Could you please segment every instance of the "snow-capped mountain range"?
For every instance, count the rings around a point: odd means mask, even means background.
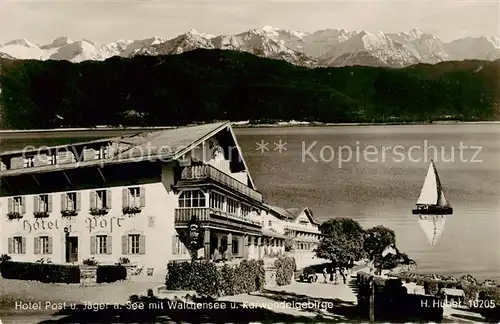
[[[24,39],[14,40],[0,46],[0,57],[8,58],[45,60],[49,59],[76,62],[88,60],[104,60],[113,56],[132,57],[136,55],[157,55],[178,54],[199,48],[210,49],[227,49],[248,52],[262,57],[283,60],[296,65],[311,67],[360,65],[375,66],[403,67],[418,63],[434,64],[442,61],[471,59],[488,60],[500,59],[500,37],[468,37],[445,43],[431,34],[415,29],[408,32],[390,33],[329,29],[308,33],[266,26],[233,35],[210,35],[191,30],[172,39],[157,37],[138,40],[121,40],[106,44],[98,44],[89,40],[72,41],[66,37],[59,37],[50,44],[36,45]]]

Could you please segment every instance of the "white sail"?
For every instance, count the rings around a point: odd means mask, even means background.
[[[428,216],[423,216],[419,220],[419,224],[425,235],[428,241],[431,246],[435,246],[440,238],[443,232],[446,221],[445,217],[437,215],[430,215]]]
[[[417,204],[436,205],[438,201],[438,183],[436,177],[436,173],[432,161],[429,166],[427,174],[420,195],[418,199]]]

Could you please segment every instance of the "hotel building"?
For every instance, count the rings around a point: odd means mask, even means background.
[[[83,259],[94,258],[101,264],[113,264],[124,258],[158,272],[164,272],[169,261],[190,259],[189,253],[183,242],[187,226],[192,217],[196,216],[202,225],[204,242],[197,254],[206,258],[213,258],[216,248],[230,258],[258,258],[283,252],[286,238],[294,238],[296,249],[313,249],[319,237],[318,225],[309,209],[286,210],[264,204],[262,194],[257,190],[244,160],[230,123],[217,123],[163,130],[60,146],[1,153],[0,158],[0,203],[2,216],[0,222],[0,254],[8,254],[16,261],[36,261],[43,258],[55,263],[81,263]]]

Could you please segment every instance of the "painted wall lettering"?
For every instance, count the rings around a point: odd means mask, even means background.
[[[116,226],[120,227],[122,226],[121,221],[125,218],[119,218],[113,217],[109,218],[97,217],[93,217],[91,218],[87,218],[86,220],[87,228],[89,229],[89,233],[91,233],[95,230],[109,229],[110,233],[114,232],[113,231],[114,224],[116,224]]]
[[[32,231],[47,230],[56,229],[60,229],[58,220],[51,221],[43,220],[38,220],[33,222],[27,221],[29,220],[24,220],[23,223],[23,229],[24,231],[28,231],[28,234],[32,232]]]

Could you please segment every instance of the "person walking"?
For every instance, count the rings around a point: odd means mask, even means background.
[[[323,269],[324,283],[327,283],[327,279],[328,273],[327,267],[326,267]]]

